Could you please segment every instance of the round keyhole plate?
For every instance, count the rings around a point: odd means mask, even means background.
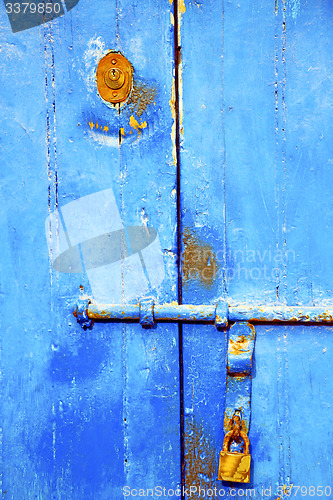
[[[115,104],[123,102],[127,99],[132,88],[133,72],[133,68],[129,61],[121,54],[117,52],[110,52],[100,60],[97,67],[97,87],[99,94],[103,100]]]

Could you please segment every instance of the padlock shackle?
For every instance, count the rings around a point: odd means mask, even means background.
[[[233,437],[234,431],[232,430],[225,435],[223,443],[223,451],[225,452],[229,452],[229,445],[230,441]],[[250,444],[249,439],[247,435],[244,431],[240,431],[239,436],[243,439],[244,445],[244,454],[249,454],[249,448]]]

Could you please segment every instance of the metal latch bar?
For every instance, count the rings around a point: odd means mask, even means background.
[[[223,299],[212,305],[197,305],[170,303],[162,304],[154,303],[153,299],[147,298],[136,304],[100,304],[88,297],[82,297],[77,300],[73,313],[82,327],[91,327],[92,320],[129,321],[138,321],[144,326],[152,326],[154,322],[161,321],[171,322],[175,321],[194,322],[204,322],[215,323],[217,328],[226,328],[229,322],[247,321],[253,323],[262,322],[333,323],[333,311],[324,306],[320,307],[295,306],[291,307],[278,305],[258,306],[245,304],[233,305]]]

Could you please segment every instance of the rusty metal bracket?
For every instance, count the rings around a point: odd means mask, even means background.
[[[154,318],[154,300],[150,298],[146,298],[148,299],[143,299],[140,303],[140,315],[139,319],[141,326],[146,327],[153,327],[155,323]]]
[[[224,418],[224,430],[226,434],[232,429],[232,418],[237,413],[241,415],[241,420],[242,430],[248,434],[251,414],[252,362],[255,339],[255,329],[252,324],[245,322],[237,322],[229,329],[229,335],[227,357],[227,367],[226,396]]]
[[[229,330],[227,358],[226,398],[225,402],[224,423],[224,428],[225,436],[223,445],[223,449],[220,454],[218,477],[219,480],[226,480],[234,482],[248,483],[250,480],[250,471],[251,457],[249,449],[249,440],[247,435],[249,431],[251,414],[252,367],[255,338],[255,329],[253,325],[246,322],[237,322]],[[234,450],[229,452],[229,440],[233,441]],[[241,440],[238,438],[242,438],[244,445],[244,451],[241,447]]]
[[[85,329],[90,328],[88,329],[92,328],[93,324],[93,320],[88,316],[88,308],[91,302],[91,299],[86,297],[80,297],[77,301],[76,308],[74,312],[74,316],[76,317],[79,324]]]

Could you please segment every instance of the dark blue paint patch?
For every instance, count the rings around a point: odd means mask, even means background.
[[[119,426],[114,425],[115,415],[100,407],[99,402],[95,401],[94,405],[87,410],[87,402],[85,401],[80,408],[72,408],[67,404],[61,405],[62,411],[54,415],[50,414],[48,426],[43,432],[36,447],[30,445],[31,460],[39,463],[38,470],[46,474],[52,482],[65,475],[70,475],[72,488],[79,490],[83,485],[98,498],[98,492],[104,485],[112,483],[114,488],[121,487],[126,483],[122,472],[124,468],[124,449],[120,447],[119,434]],[[119,402],[115,402],[115,406],[119,408]]]
[[[95,114],[94,112],[89,111],[83,112],[82,122],[84,125],[83,131],[87,130],[91,132],[94,131],[101,135],[112,136],[118,138],[119,134],[119,128],[121,127],[121,123],[119,117],[116,110],[110,110],[108,115],[102,117],[102,113]]]
[[[13,33],[22,31],[44,24],[63,15],[64,11],[61,0],[48,0],[47,2],[40,0],[29,1],[23,0],[19,0],[11,1],[3,0]]]
[[[69,11],[73,9],[79,2],[81,0],[65,0],[65,3],[67,11]]]
[[[59,350],[55,351],[50,363],[49,370],[50,376],[52,380],[66,383],[71,382],[74,377],[77,381],[88,379],[95,376],[99,373],[101,366],[106,360],[108,343],[106,339],[94,338],[94,339],[86,337],[82,339],[82,344],[78,349],[76,355],[68,348],[63,346],[59,346]]]

